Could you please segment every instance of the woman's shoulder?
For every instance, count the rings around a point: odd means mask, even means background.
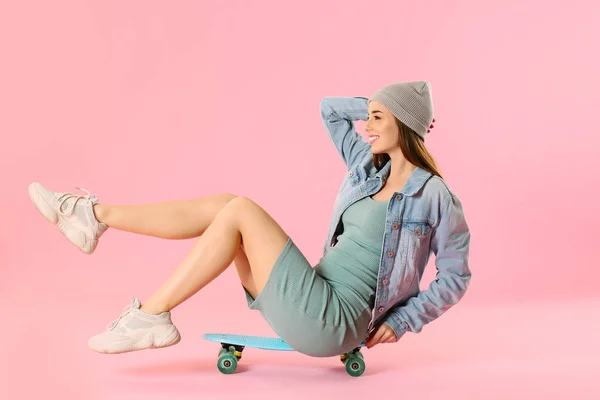
[[[432,174],[424,186],[423,191],[424,195],[435,197],[441,200],[442,204],[446,201],[451,198],[456,197],[456,195],[451,189],[448,183],[443,179],[440,176]]]

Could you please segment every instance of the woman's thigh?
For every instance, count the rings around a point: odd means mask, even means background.
[[[234,259],[234,263],[241,282],[244,287],[253,298],[257,298],[258,294],[256,287],[254,283],[254,280],[249,262],[244,250],[243,245],[241,245]]]
[[[226,208],[230,208],[238,227],[241,237],[241,243],[243,254],[238,253],[235,260],[237,269],[243,284],[243,275],[247,272],[242,270],[246,259],[251,272],[254,288],[248,288],[250,293],[255,298],[264,288],[274,264],[287,243],[288,235],[274,219],[259,205],[246,197],[238,196],[227,204]]]

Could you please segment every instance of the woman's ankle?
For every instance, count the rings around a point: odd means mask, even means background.
[[[95,217],[99,222],[106,223],[106,220],[105,220],[107,208],[106,206],[100,204],[96,204],[92,207]]]

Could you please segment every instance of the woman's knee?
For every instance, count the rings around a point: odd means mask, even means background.
[[[223,220],[228,220],[230,224],[234,223],[237,227],[242,218],[246,213],[247,208],[248,210],[249,199],[241,196],[235,196],[228,200],[220,209],[219,213],[215,218]]]
[[[232,200],[238,197],[238,195],[232,193],[226,192],[224,193],[222,193],[221,196],[226,203],[228,203]]]
[[[239,196],[232,193],[225,192],[227,193],[222,193],[213,197],[213,201],[210,205],[213,209],[213,211],[216,215],[230,204],[234,200]]]
[[[230,208],[236,210],[234,211],[242,212],[245,210],[252,209],[258,206],[255,202],[248,198],[243,196],[236,196],[236,197],[230,200],[227,205]]]

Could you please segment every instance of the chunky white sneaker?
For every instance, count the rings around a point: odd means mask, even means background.
[[[171,320],[170,312],[166,311],[156,315],[149,314],[140,310],[141,304],[137,298],[132,297],[120,316],[109,324],[106,331],[89,339],[88,344],[90,348],[96,352],[114,354],[127,352],[151,348],[159,348],[171,346],[176,344],[180,341],[181,337],[179,332]]]
[[[76,188],[87,192],[87,196],[80,196],[75,194],[63,192],[54,192],[48,189],[38,182],[34,182],[29,185],[29,195],[32,201],[41,214],[50,222],[58,226],[60,230],[67,238],[72,243],[85,253],[90,254],[94,251],[98,243],[100,236],[108,229],[108,225],[97,220],[92,207],[98,202],[98,198],[95,194],[90,197],[90,192],[84,189]]]

